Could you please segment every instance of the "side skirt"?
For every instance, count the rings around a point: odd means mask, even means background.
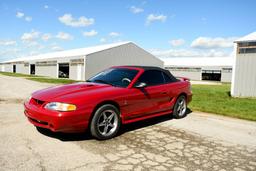
[[[174,111],[170,110],[168,111],[162,112],[154,114],[152,114],[144,116],[141,117],[128,120],[124,120],[123,123],[124,124],[126,124],[139,121],[151,118],[160,116],[170,114]]]

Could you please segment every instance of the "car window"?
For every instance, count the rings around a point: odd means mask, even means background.
[[[99,73],[93,77],[86,81],[90,82],[94,82],[108,84],[115,86],[122,87],[127,87],[137,74],[138,72],[138,70],[134,70],[125,68],[111,68]]]
[[[164,84],[165,82],[163,75],[161,71],[153,70],[148,70],[144,72],[140,77],[137,82],[143,82],[147,84],[148,86],[157,85]]]
[[[166,73],[162,72],[165,82],[166,83],[171,83],[176,81],[174,80],[172,80]]]

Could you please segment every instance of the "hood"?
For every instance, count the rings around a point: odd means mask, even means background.
[[[44,89],[37,91],[32,94],[32,97],[36,99],[49,102],[52,101],[56,100],[57,101],[63,101],[60,99],[65,99],[68,101],[73,98],[73,99],[79,96],[80,95],[89,94],[95,91],[100,92],[104,89],[112,88],[112,86],[106,84],[88,83],[73,83],[75,84],[70,84],[66,85],[56,86]]]

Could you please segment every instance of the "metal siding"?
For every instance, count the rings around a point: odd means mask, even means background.
[[[79,65],[72,66],[71,64],[69,71],[70,72],[69,74],[69,78],[75,80],[85,80],[83,79],[84,77],[84,65],[79,64]]]
[[[77,70],[77,66],[70,66],[69,71],[69,78],[73,80],[76,80],[77,78],[77,74],[76,76]]]
[[[168,70],[176,77],[184,77],[188,78],[192,80],[201,80],[201,71],[193,71],[195,72],[189,71],[176,71]]]
[[[58,77],[57,74],[58,69],[57,65],[55,66],[36,66],[35,70],[36,74],[35,72],[36,75],[44,76],[48,76],[53,78],[57,78]]]
[[[1,67],[1,72],[5,72],[5,65],[3,64],[0,65]]]
[[[234,71],[229,72],[225,71],[222,67],[221,74],[221,82],[229,82],[230,84],[232,77],[232,72]]]
[[[13,72],[13,65],[11,64],[4,64],[4,70],[5,68],[4,72]]]
[[[91,54],[86,56],[85,77],[85,79],[87,79],[99,72],[103,70],[112,66],[127,65],[139,65],[152,66],[156,66],[163,67],[163,61],[162,61],[151,54],[140,48],[132,43],[128,43],[130,44],[127,44],[116,47]]]
[[[230,84],[232,76],[232,71],[231,73],[227,73],[221,72],[221,82],[229,82]]]
[[[26,67],[25,68],[24,64],[16,64],[16,73],[27,74],[29,74],[29,67],[28,66]]]
[[[250,53],[252,54],[237,54],[236,59],[236,65],[234,73],[234,80],[232,84],[234,84],[233,91],[233,96],[238,97],[256,97],[256,72],[256,66],[255,68],[256,60],[256,54]]]

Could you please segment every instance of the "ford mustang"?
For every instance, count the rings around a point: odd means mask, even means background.
[[[94,138],[103,140],[112,138],[116,135],[121,125],[162,115],[171,114],[176,118],[183,118],[186,114],[187,105],[192,99],[191,86],[189,80],[185,78],[176,79],[169,71],[157,67],[137,66],[119,66],[112,67],[101,72],[84,82],[70,84],[52,87],[34,92],[30,98],[24,104],[24,112],[29,121],[37,127],[49,129],[54,132],[81,132],[88,129]]]

